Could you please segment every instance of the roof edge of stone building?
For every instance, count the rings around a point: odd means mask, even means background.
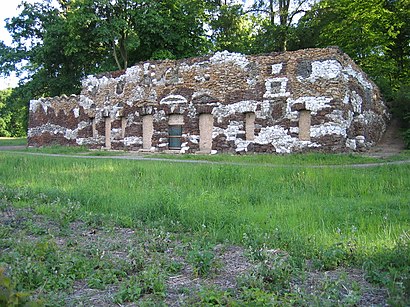
[[[278,58],[284,57],[291,56],[295,54],[312,54],[318,51],[320,51],[324,53],[328,53],[329,57],[332,54],[339,57],[345,61],[350,61],[357,69],[362,70],[340,47],[336,46],[330,46],[323,48],[309,48],[301,49],[290,51],[284,51],[264,53],[254,54],[245,54],[237,52],[230,52],[225,50],[221,51],[217,51],[213,53],[201,56],[192,57],[179,59],[167,59],[161,60],[149,59],[137,62],[131,66],[126,69],[109,71],[100,73],[87,75],[85,78],[92,77],[99,79],[102,78],[110,78],[115,79],[120,77],[126,74],[127,70],[133,67],[149,63],[153,65],[160,64],[171,64],[178,65],[182,63],[185,63],[189,65],[193,64],[207,61],[211,58],[217,54],[235,54],[240,55],[247,58],[255,58],[264,56],[268,56]]]

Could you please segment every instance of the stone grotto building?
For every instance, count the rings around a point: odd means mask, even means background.
[[[375,144],[381,137],[386,127],[388,113],[377,88],[354,62],[337,48],[311,49],[264,55],[247,56],[235,53],[219,52],[212,56],[173,61],[151,61],[138,64],[125,70],[97,76],[89,76],[82,82],[82,94],[34,100],[30,101],[28,139],[29,146],[62,145],[83,145],[93,148],[98,148],[187,153],[253,152],[260,153],[284,153],[314,151],[333,152],[362,151]]]

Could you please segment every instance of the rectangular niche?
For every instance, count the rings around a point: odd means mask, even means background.
[[[169,145],[169,149],[173,150],[177,150],[181,149],[182,128],[184,123],[183,119],[183,115],[176,114],[172,114],[169,118],[168,139]]]

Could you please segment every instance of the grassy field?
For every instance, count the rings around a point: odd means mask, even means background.
[[[4,137],[0,137],[0,146],[16,146],[27,145],[27,138],[23,137],[15,138]]]
[[[361,268],[366,279],[387,289],[390,303],[404,306],[410,294],[410,164],[372,167],[364,169],[327,167],[318,169],[306,167],[313,164],[349,164],[374,160],[353,156],[303,155],[279,157],[279,163],[295,166],[268,168],[258,164],[274,162],[270,157],[239,157],[226,159],[236,162],[246,162],[246,165],[225,165],[185,164],[169,162],[77,159],[65,157],[37,157],[14,153],[0,153],[0,196],[3,212],[13,208],[51,219],[72,230],[72,223],[81,222],[92,227],[151,230],[156,234],[137,244],[156,244],[157,236],[162,240],[171,232],[174,249],[181,248],[181,255],[188,255],[186,261],[196,275],[206,275],[217,256],[214,246],[240,246],[257,270],[239,278],[248,280],[233,293],[202,287],[204,294],[190,295],[187,304],[206,305],[210,295],[219,304],[247,305],[260,300],[261,305],[271,305],[273,299],[278,304],[296,304],[305,301],[315,304],[312,293],[303,292],[298,280],[300,276],[317,272],[335,271],[345,268]],[[166,289],[143,291],[142,279],[128,279],[129,272],[123,276],[119,273],[103,285],[114,284],[120,301],[138,301],[149,296],[147,301],[170,303]],[[325,299],[332,289],[347,287],[351,282],[334,283],[332,278],[330,288],[320,288],[324,298],[316,304],[354,305],[361,301],[360,291],[350,290],[354,297],[341,295],[342,289],[330,302]],[[2,224],[3,241],[0,250],[18,253],[18,247],[6,235],[11,228]],[[13,276],[17,289],[34,291],[38,296],[40,286],[30,287]],[[156,272],[154,267],[140,271],[166,279],[172,274],[164,269],[166,260],[162,272]],[[73,276],[68,288],[74,287],[76,280],[89,280],[86,274],[79,276]],[[50,291],[42,290],[49,301],[55,292],[51,286]],[[6,256],[0,256],[0,263],[13,267]],[[133,282],[141,291],[127,288]],[[285,282],[274,285],[282,276]],[[151,255],[145,255],[150,259],[159,259]],[[130,290],[141,294],[132,296]],[[267,267],[266,262],[275,264]]]

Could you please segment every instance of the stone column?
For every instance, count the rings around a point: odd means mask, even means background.
[[[151,115],[147,115],[143,116],[143,149],[148,150],[150,150],[152,146],[152,142],[153,128],[153,116]]]
[[[200,151],[206,153],[210,153],[212,149],[212,141],[213,119],[213,115],[211,114],[201,114],[199,117],[199,126],[200,134],[199,147]]]
[[[311,112],[307,110],[301,110],[299,113],[299,139],[302,141],[310,141],[310,137],[311,119]]]
[[[245,134],[245,139],[249,141],[253,141],[254,139],[255,121],[255,113],[251,112],[247,112],[249,113],[245,113],[245,130],[246,136]]]

